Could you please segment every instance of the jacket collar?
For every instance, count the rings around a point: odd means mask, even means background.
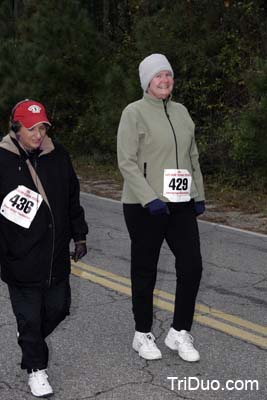
[[[143,97],[143,99],[153,106],[160,108],[164,108],[164,104],[168,107],[171,101],[171,95],[166,99],[165,100],[161,99],[158,99],[150,95],[146,92],[144,92]]]
[[[3,148],[15,154],[20,155],[19,149],[17,147],[14,143],[13,140],[17,141],[18,144],[19,144],[16,137],[16,134],[11,130],[8,135],[4,136],[1,142],[0,143],[0,148]],[[53,151],[55,147],[51,139],[46,135],[43,140],[40,148],[41,152],[39,156],[46,154],[47,154]],[[24,151],[26,150],[22,148]]]

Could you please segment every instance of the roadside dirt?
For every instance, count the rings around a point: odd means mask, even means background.
[[[235,207],[234,209],[226,205],[211,203],[208,199],[206,202],[206,212],[200,219],[234,227],[259,233],[267,234],[267,218],[266,214],[260,213],[245,213]],[[91,178],[86,180],[80,179],[81,190],[85,192],[94,194],[103,197],[111,198],[116,200],[120,200],[121,194],[121,184],[111,179],[109,180],[104,180]]]

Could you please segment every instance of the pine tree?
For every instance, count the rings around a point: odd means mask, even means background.
[[[6,97],[2,98],[2,108],[8,107],[11,99],[13,104],[24,98],[34,98],[46,104],[52,119],[58,130],[66,132],[66,140],[68,140],[68,132],[73,129],[79,116],[87,109],[95,93],[101,86],[99,76],[103,70],[101,48],[103,43],[97,34],[85,10],[80,7],[80,2],[73,0],[43,0],[39,2],[32,0],[26,0],[23,5],[20,16],[14,23],[16,27],[16,36],[9,34],[9,39],[1,43],[0,54],[4,55],[4,62],[1,66],[1,79]],[[9,9],[10,13],[15,9]]]

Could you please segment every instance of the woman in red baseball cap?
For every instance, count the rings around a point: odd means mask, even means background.
[[[8,286],[12,307],[17,321],[18,341],[22,351],[21,368],[28,371],[28,382],[32,394],[37,397],[45,397],[53,393],[46,371],[48,362],[48,349],[45,339],[69,313],[70,303],[70,286],[69,282],[70,266],[69,242],[72,238],[75,243],[73,258],[75,262],[86,254],[86,237],[88,229],[84,216],[84,211],[80,204],[79,193],[79,184],[67,150],[47,136],[47,128],[51,125],[47,117],[45,108],[41,103],[31,100],[24,100],[13,108],[11,116],[11,130],[0,143],[0,252],[1,278]]]
[[[52,125],[47,118],[45,107],[41,103],[31,100],[25,100],[20,102],[13,108],[11,118],[11,130],[16,133],[16,138],[24,149],[31,151],[39,149],[44,138],[45,137],[47,128]]]

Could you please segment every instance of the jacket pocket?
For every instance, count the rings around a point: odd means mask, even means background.
[[[144,176],[146,179],[147,175],[147,162],[144,162]]]

